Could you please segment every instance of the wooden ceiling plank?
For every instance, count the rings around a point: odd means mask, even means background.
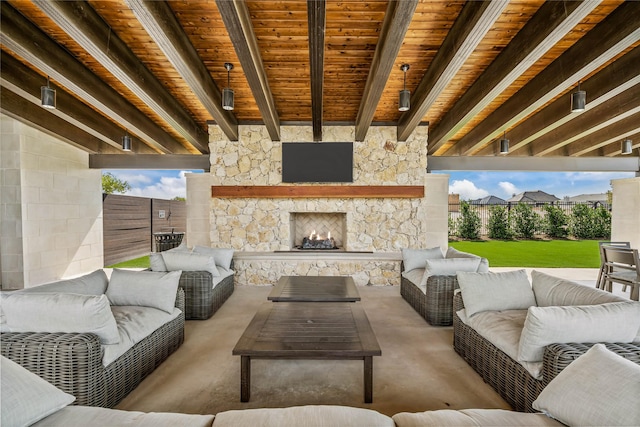
[[[625,115],[623,119],[616,121],[608,127],[600,129],[575,142],[564,147],[564,154],[571,156],[583,156],[595,150],[615,142],[619,142],[628,137],[636,133],[640,132],[640,107],[631,110]]]
[[[606,157],[610,157],[622,155],[621,150],[621,141],[615,141],[602,149],[602,155]],[[624,137],[623,139],[630,139],[636,144],[632,144],[632,149],[640,149],[640,133],[635,133]]]
[[[324,55],[325,47],[326,13],[326,2],[323,0],[307,0],[310,70],[311,99],[312,111],[312,123],[313,141],[322,141],[323,109]]]
[[[174,98],[162,84],[136,56],[117,34],[115,34],[93,7],[85,1],[66,1],[34,0],[35,4],[76,42],[147,105],[189,143],[202,153],[208,153],[208,134]]]
[[[226,27],[254,98],[262,116],[265,126],[272,140],[280,141],[280,121],[261,57],[259,46],[253,28],[249,11],[244,1],[216,0],[216,4]]]
[[[126,131],[60,88],[56,88],[56,108],[47,111],[65,121],[91,135],[104,143],[111,145],[117,151],[121,151],[121,138]],[[42,76],[29,68],[13,57],[3,52],[0,58],[0,86],[11,91],[28,101],[40,107],[40,87],[43,83]],[[143,144],[149,154],[158,152]]]
[[[187,84],[198,99],[208,111],[229,140],[238,141],[238,122],[233,114],[222,108],[222,97],[221,92],[175,16],[167,2],[162,1],[134,0],[125,0],[140,22]]]
[[[164,153],[188,153],[188,150],[130,103],[73,57],[68,51],[56,43],[6,2],[0,2],[2,24],[0,28],[2,44],[62,85],[101,112],[140,138],[148,145]]]
[[[586,112],[618,96],[623,92],[635,85],[640,84],[640,75],[638,71],[640,67],[640,46],[632,50],[585,81],[581,83],[581,88],[587,92],[587,99]],[[579,118],[581,114],[571,113],[569,106],[569,96],[563,96],[525,120],[509,131],[508,137],[511,141],[510,153],[517,155],[522,155],[531,150],[529,144],[557,128]],[[491,143],[476,154],[481,155],[493,155],[496,147]],[[519,149],[524,151],[518,153]]]
[[[514,95],[506,101],[477,126],[463,137],[447,151],[447,155],[472,155],[501,135],[506,130],[537,110],[570,87],[576,86],[579,81],[615,57],[640,39],[640,28],[637,24],[640,20],[640,10],[634,2],[625,2],[615,10],[541,72]]]
[[[133,156],[102,154],[91,154],[89,157],[89,168],[94,169],[143,169],[166,170],[203,170],[207,173],[210,169],[210,155],[194,155],[190,154],[186,155],[154,155],[138,154]]]
[[[415,91],[411,98],[411,109],[400,116],[397,129],[398,141],[405,141],[420,123],[427,112],[454,77],[498,18],[508,3],[503,1],[479,2],[472,1],[465,4]]]
[[[531,150],[531,154],[537,156],[543,156],[553,152],[558,149],[588,136],[620,121],[640,110],[640,85],[636,85],[625,91],[619,96],[580,114],[579,117],[547,134],[530,144]]]
[[[380,35],[366,82],[364,91],[360,101],[355,128],[355,141],[364,141],[385,87],[400,49],[403,44],[405,36],[418,3],[418,0],[392,1],[388,4]]]
[[[517,34],[501,53],[485,70],[469,89],[429,132],[429,153],[433,154],[452,138],[478,114],[515,81],[551,48],[588,15],[602,0],[593,1],[546,2]]]

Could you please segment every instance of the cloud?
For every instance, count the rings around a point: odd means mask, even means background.
[[[455,194],[459,194],[461,200],[470,200],[482,198],[488,196],[489,192],[483,189],[477,188],[474,183],[466,179],[462,180],[456,180],[452,182],[449,187],[449,193]]]
[[[133,188],[126,195],[170,200],[176,197],[186,197],[186,184],[185,171],[180,171],[179,176],[177,177],[164,176],[160,177],[159,181],[145,186],[136,186],[133,182],[129,182]]]
[[[512,183],[507,181],[500,181],[498,185],[507,196],[510,197],[514,195],[514,194],[518,194],[522,192],[521,190],[516,187],[517,186]]]

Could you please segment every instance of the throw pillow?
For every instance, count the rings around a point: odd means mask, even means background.
[[[104,270],[100,269],[91,273],[78,277],[70,279],[58,281],[33,287],[26,288],[18,291],[19,293],[46,292],[73,293],[87,295],[100,295],[104,294],[108,285],[108,278]]]
[[[425,266],[425,270],[420,286],[426,286],[427,281],[430,276],[455,275],[458,271],[469,272],[477,272],[480,264],[480,258],[475,259],[469,258],[461,258],[455,259],[439,259],[427,260]]]
[[[0,425],[7,426],[29,426],[67,406],[74,401],[75,397],[62,391],[46,381],[4,356],[0,356],[0,371],[1,375],[0,388],[0,393],[2,397],[0,401]]]
[[[162,272],[167,271],[167,268],[163,258],[162,253],[158,252],[153,252],[149,254],[150,266],[151,271],[160,271]]]
[[[591,305],[612,302],[619,302],[627,300],[611,293],[597,289],[593,287],[584,286],[574,282],[553,276],[535,270],[531,272],[532,282],[532,286],[536,299],[537,307],[556,306]]]
[[[138,271],[114,269],[111,278],[106,294],[112,305],[137,306],[143,306],[156,308],[172,314],[175,304],[176,296],[180,278],[182,271],[159,272],[145,271]]]
[[[106,296],[87,295],[64,293],[15,293],[3,297],[3,310],[5,314],[8,328],[13,332],[41,332],[54,333],[58,332],[73,333],[94,333],[99,337],[102,344],[116,344],[120,342],[117,325]]]
[[[178,270],[185,271],[209,271],[214,278],[220,275],[215,263],[215,259],[209,255],[195,253],[177,252],[163,252],[162,255],[167,271],[174,271]]]
[[[452,247],[448,247],[445,257],[446,259],[461,258],[480,258],[480,265],[477,271],[481,273],[489,272],[489,263],[487,259],[474,254],[469,253],[460,251]]]
[[[402,248],[402,256],[405,272],[415,269],[423,269],[425,266],[426,259],[443,259],[444,257],[440,248],[438,247],[427,249],[412,249]]]
[[[234,253],[234,250],[229,248],[214,248],[199,246],[195,246],[192,252],[206,255],[213,256],[215,261],[215,264],[222,267],[227,270],[231,269],[231,265]]]
[[[471,317],[476,313],[483,311],[526,309],[536,304],[535,298],[525,270],[516,270],[507,272],[491,273],[458,272],[457,276],[463,299],[467,316]]]
[[[536,362],[542,361],[545,346],[555,343],[633,342],[640,328],[640,303],[631,301],[592,305],[568,306],[529,307],[520,339],[518,355],[518,361]]]
[[[584,354],[576,359],[553,379],[542,391],[532,405],[534,409],[541,411],[566,425],[613,426],[640,426],[640,405],[637,400],[640,393],[640,366],[610,351],[602,344],[596,344]]]

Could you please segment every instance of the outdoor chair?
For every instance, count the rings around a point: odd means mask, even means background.
[[[612,282],[620,283],[626,286],[631,286],[631,300],[639,301],[640,283],[640,261],[637,249],[624,248],[612,246],[603,246],[602,248],[605,261],[604,278],[604,284],[607,291],[612,292]]]
[[[599,247],[601,262],[601,264],[596,285],[597,289],[605,289],[604,274],[605,276],[605,264],[606,264],[602,247],[605,246],[610,246],[626,248],[630,248],[630,242],[608,242],[604,241],[599,243]],[[626,286],[625,284],[622,291],[626,291]]]

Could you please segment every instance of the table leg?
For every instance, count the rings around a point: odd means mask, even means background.
[[[372,403],[373,385],[373,356],[365,356],[364,359],[364,403]]]
[[[248,402],[250,398],[250,388],[251,366],[251,361],[250,356],[241,356],[241,402]]]

